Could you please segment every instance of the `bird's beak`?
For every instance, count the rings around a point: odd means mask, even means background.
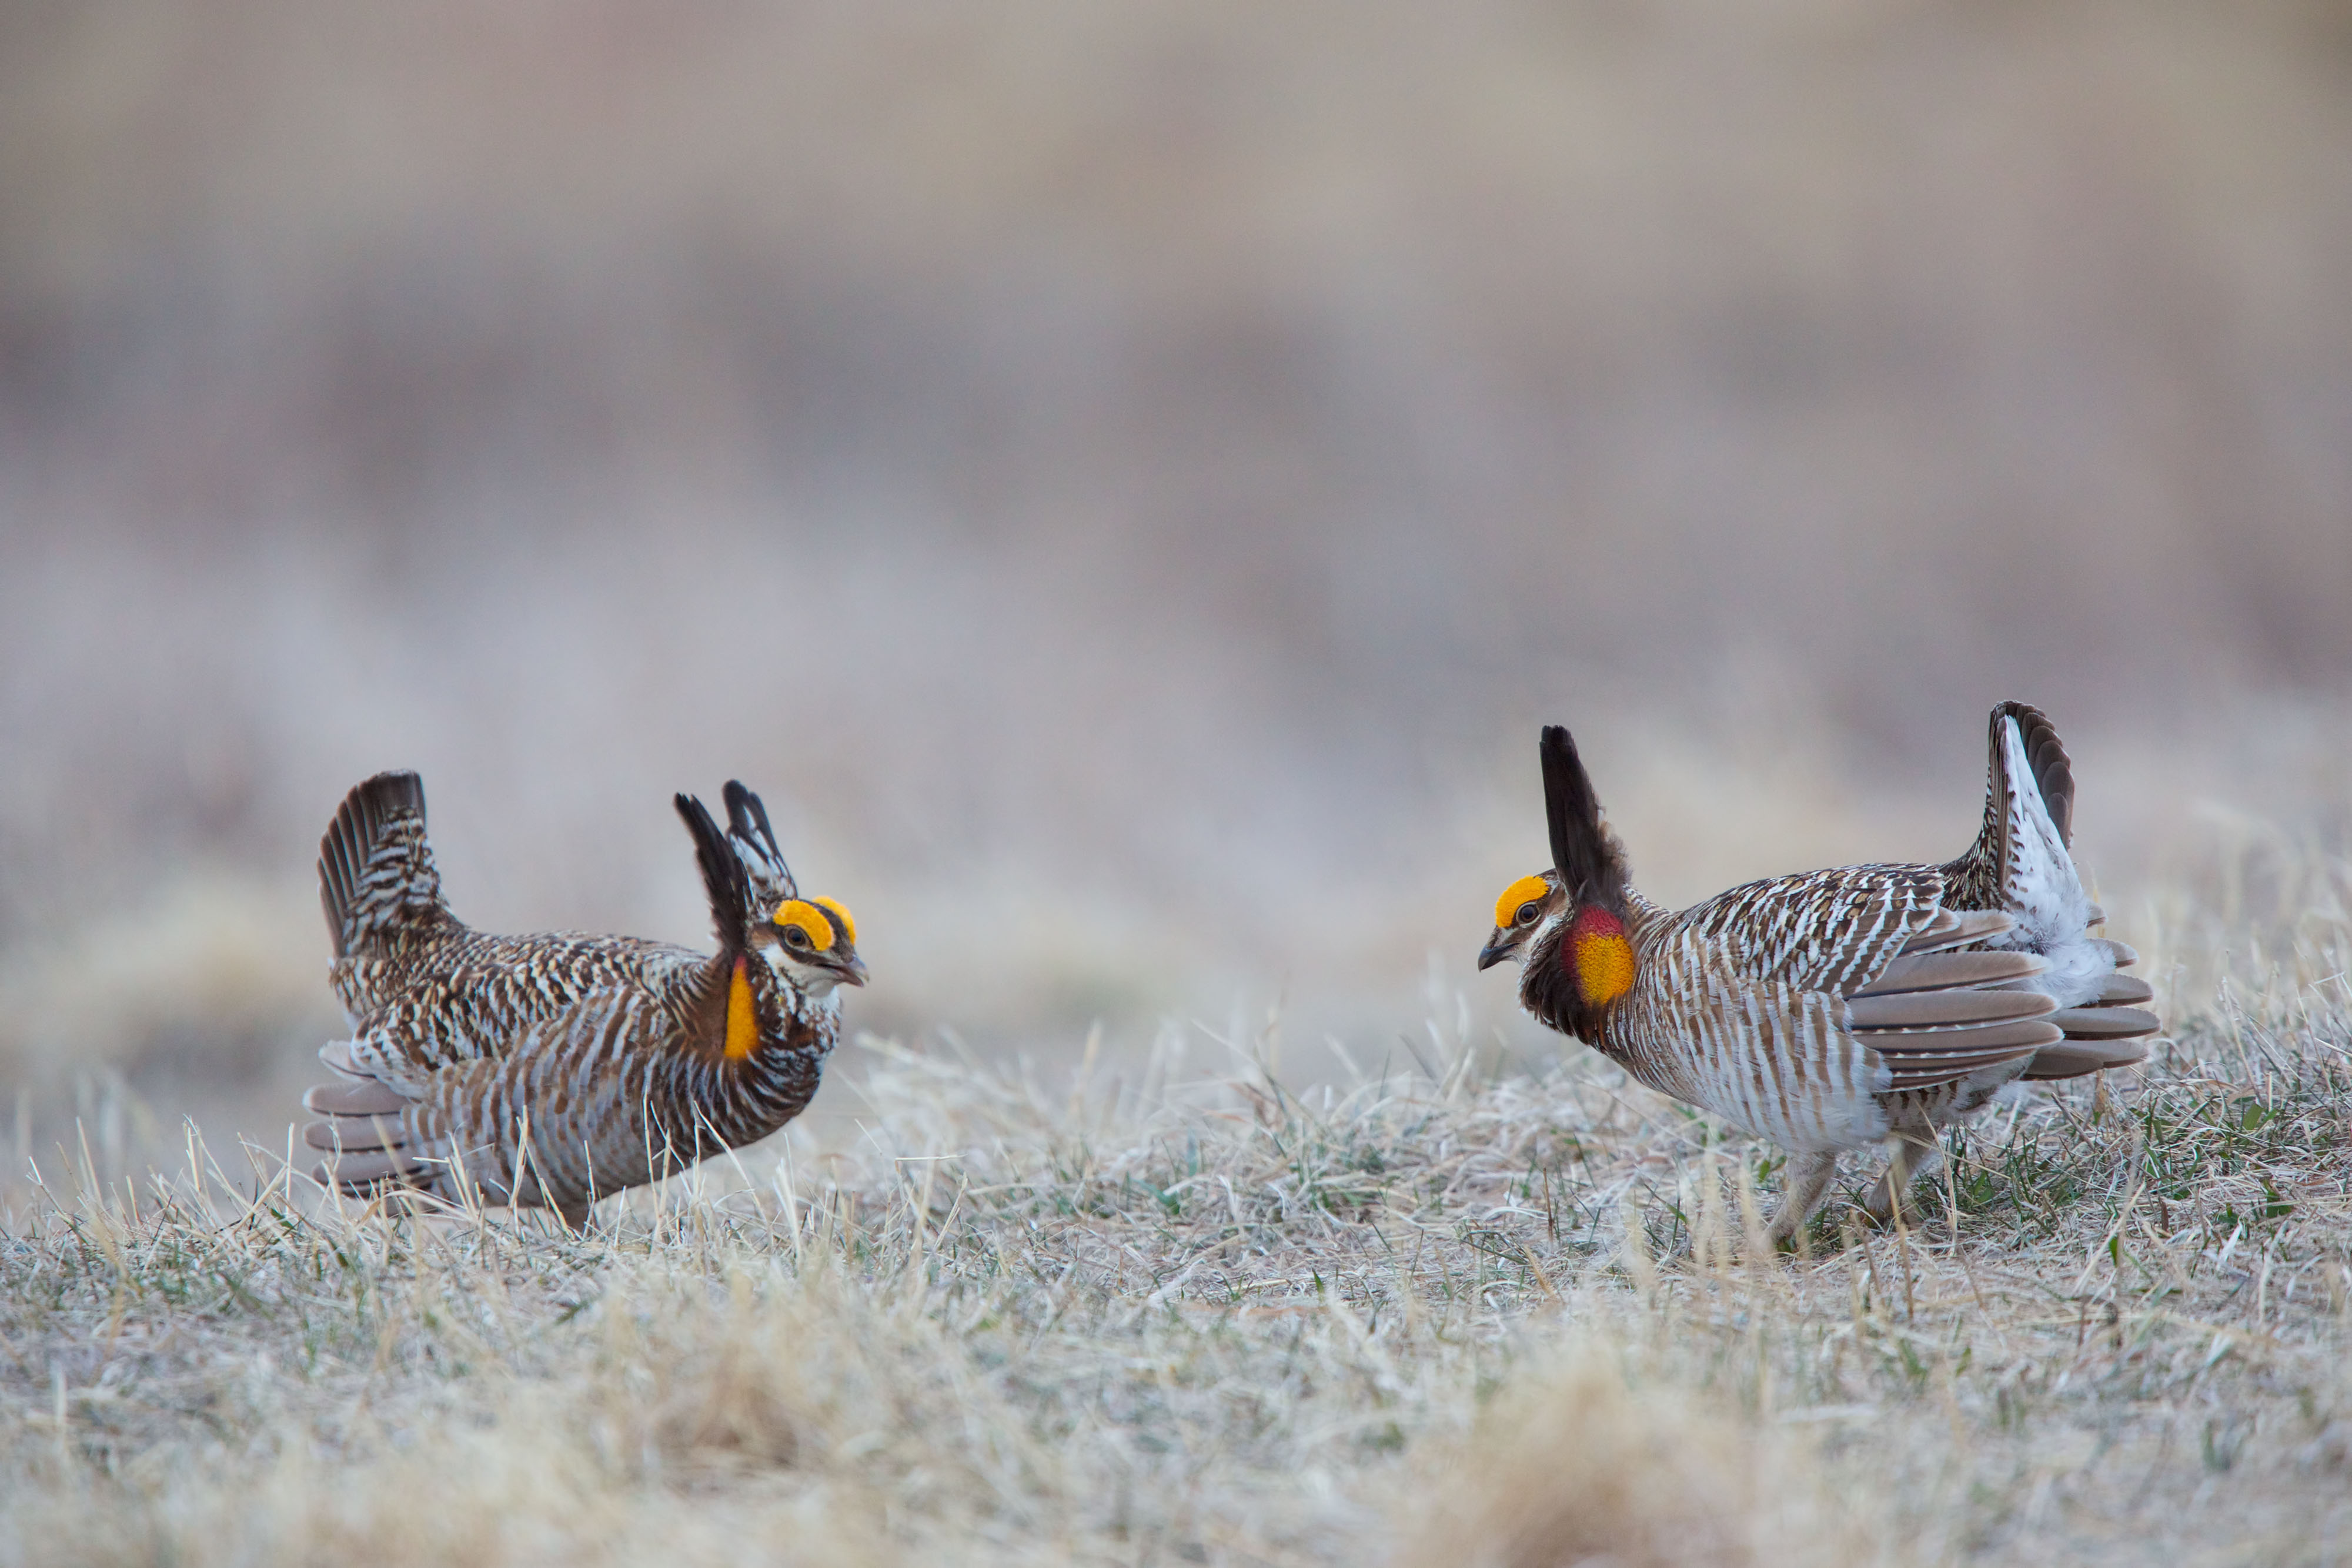
[[[866,984],[868,977],[868,970],[861,958],[852,954],[845,963],[838,963],[835,966],[843,982],[849,985],[862,987]]]
[[[1513,955],[1516,933],[1498,929],[1482,950],[1477,960],[1477,968],[1483,971],[1507,960]]]

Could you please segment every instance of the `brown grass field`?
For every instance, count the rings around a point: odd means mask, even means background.
[[[2294,919],[2146,915],[2146,959],[2173,1026],[2145,1071],[2003,1103],[1956,1139],[1948,1174],[1903,1227],[1866,1232],[1832,1208],[1795,1259],[1759,1252],[1766,1152],[1633,1085],[1591,1051],[1510,1061],[1441,1018],[1349,1082],[1291,1092],[1269,1069],[1279,1026],[1223,1042],[1231,1070],[1201,1076],[1172,1030],[1140,1065],[1048,1074],[864,1039],[835,1066],[863,1103],[835,1149],[802,1131],[606,1207],[584,1235],[501,1212],[397,1216],[325,1200],[271,1150],[187,1145],[184,1170],[105,1186],[86,1143],[40,1162],[0,1218],[0,1563],[1123,1563],[1554,1564],[2097,1563],[2332,1563],[2352,1546],[2352,936],[2345,865],[2310,861],[2277,872]]]

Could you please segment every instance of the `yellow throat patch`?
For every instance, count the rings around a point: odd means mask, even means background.
[[[758,1027],[755,1005],[748,977],[748,957],[739,955],[733,967],[726,1021],[725,1055],[728,1060],[740,1061],[751,1054],[758,1042]]]
[[[1517,911],[1529,901],[1540,903],[1550,895],[1551,886],[1542,875],[1529,875],[1519,879],[1509,885],[1499,897],[1496,905],[1495,925],[1497,928],[1509,928],[1515,925]]]
[[[1590,1007],[1606,1006],[1632,989],[1636,971],[1635,956],[1621,921],[1604,910],[1588,907],[1579,912],[1570,924],[1566,941],[1569,960],[1583,999]]]
[[[772,924],[781,928],[798,928],[804,934],[812,949],[820,952],[829,950],[835,940],[833,925],[815,903],[793,898],[780,904],[772,917]],[[845,917],[844,925],[846,930],[849,924]]]

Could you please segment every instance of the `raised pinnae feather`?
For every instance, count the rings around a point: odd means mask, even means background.
[[[1568,729],[1556,724],[1542,729],[1539,748],[1545,788],[1548,823],[1554,862],[1570,899],[1580,904],[1596,905],[1621,915],[1624,908],[1625,875],[1622,861],[1601,821],[1597,798]]]
[[[799,896],[796,882],[781,851],[761,798],[738,780],[730,779],[721,793],[729,816],[729,836],[760,887],[762,897],[772,903]]]
[[[675,797],[675,807],[693,839],[710,904],[715,933],[723,956],[747,948],[746,911],[749,894],[746,870],[702,802],[695,797],[681,792]]]

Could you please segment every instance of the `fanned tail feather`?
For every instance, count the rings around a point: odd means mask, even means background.
[[[314,1168],[313,1178],[352,1196],[370,1196],[386,1186],[419,1185],[428,1175],[425,1163],[415,1151],[413,1125],[406,1115],[415,1102],[390,1083],[370,1074],[352,1052],[349,1041],[331,1041],[320,1050],[320,1061],[336,1073],[336,1082],[313,1087],[304,1094],[303,1108],[323,1118],[304,1127],[304,1144],[328,1156]]]
[[[1986,938],[1989,947],[2036,952],[2048,960],[2043,973],[2013,983],[2049,993],[2063,1009],[2052,1019],[2068,1040],[2107,1042],[2154,1032],[2160,1025],[2154,1015],[2137,1008],[2152,995],[2145,985],[2113,973],[2132,958],[2128,948],[2087,934],[2106,917],[2085,891],[2070,850],[2074,788],[2069,759],[2048,717],[2023,702],[2004,702],[1990,715],[1988,799],[1983,830],[1966,855],[1942,868],[1951,900],[1963,908],[2000,910],[2013,918],[2013,929]],[[2080,1052],[2064,1052],[2049,1058],[2050,1068],[2082,1071]]]
[[[2134,977],[2111,972],[2095,997],[2083,1004],[2050,1014],[2050,1021],[2064,1030],[2064,1040],[2054,1047],[2038,1052],[2024,1076],[2030,1080],[2055,1080],[2136,1063],[2146,1059],[2145,1039],[2162,1029],[2160,1017],[2141,1004],[2153,1002],[2153,987]],[[2137,956],[2117,942],[2104,945],[2119,952],[2117,963],[2129,963]]]
[[[1998,820],[1989,816],[1988,830],[1998,828],[1998,905],[2016,916],[2024,943],[2053,957],[2054,967],[2066,967],[2060,946],[2084,946],[2087,963],[2103,971],[2105,965],[2082,943],[2094,910],[2069,851],[2073,783],[2064,754],[2045,717],[2020,704],[2006,704],[1997,711],[1993,727],[1993,770]]]
[[[2015,721],[2036,789],[2063,847],[2071,848],[2072,812],[2076,792],[2069,758],[2050,719],[2037,708],[2019,701],[2004,702],[1994,710],[1993,723],[1996,727],[2004,720]]]
[[[2146,1059],[2146,1047],[2135,1040],[2091,1040],[2070,1036],[2036,1052],[2021,1077],[2028,1082],[2048,1082],[2077,1077],[2105,1070],[2133,1065]]]
[[[2123,944],[2086,934],[2105,920],[2105,912],[2090,900],[2070,855],[2074,787],[2069,759],[2047,716],[2024,703],[2008,702],[1992,710],[1990,784],[1985,824],[1977,844],[1952,869],[1977,877],[1984,891],[2018,916],[2021,936],[2049,956],[2052,972],[2029,981],[2067,1003],[2042,1020],[2063,1036],[2034,1053],[2022,1077],[2030,1081],[2062,1080],[2137,1063],[2147,1057],[2143,1040],[2161,1029],[2160,1018],[2142,1005],[2154,999],[2151,986],[2116,971],[2135,962],[2137,955]]]
[[[338,958],[365,954],[408,928],[435,925],[450,920],[426,831],[425,800],[420,777],[412,771],[382,772],[349,791],[321,842],[319,869],[322,906]]]
[[[2032,796],[2055,833],[2059,853],[2071,850],[2072,817],[2075,790],[2069,759],[2052,723],[2039,709],[2022,702],[2004,701],[1990,715],[1988,782],[1982,824],[1978,837],[1966,852],[1942,868],[1953,886],[1960,908],[2003,908],[2002,890],[2011,868],[2025,796]],[[2013,752],[2010,743],[2013,726],[2017,745]]]
[[[1985,821],[1979,842],[1998,866],[2007,852],[2012,795],[2029,783],[2039,799],[2063,847],[2071,849],[2071,826],[2075,790],[2069,758],[2050,718],[2037,708],[2019,701],[2004,701],[1992,710],[1990,719],[1989,785]],[[2025,767],[2023,778],[2015,777],[2004,731],[2014,722]]]

